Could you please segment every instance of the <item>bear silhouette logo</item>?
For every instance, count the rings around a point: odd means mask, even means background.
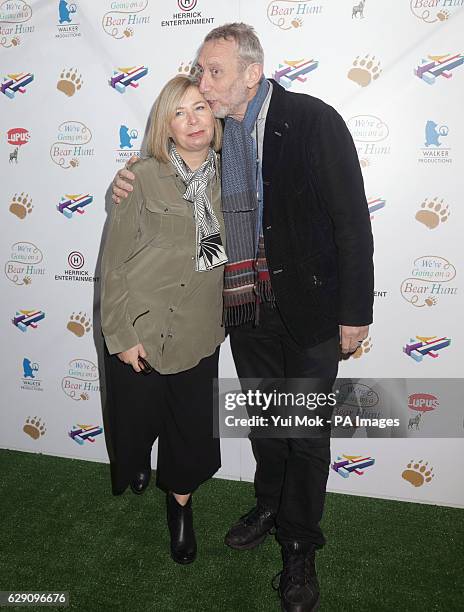
[[[76,12],[77,9],[75,4],[68,5],[68,2],[65,0],[59,0],[59,24],[67,23],[71,23],[72,18],[69,16]]]
[[[31,363],[31,362],[28,358],[24,358],[23,360],[23,364],[24,378],[35,378],[34,373],[38,371],[39,370],[39,366],[35,363]]]
[[[439,127],[434,121],[428,120],[426,124],[425,131],[425,147],[434,146],[438,147],[442,144],[439,140],[439,137],[447,136],[449,132],[449,128],[444,125]]]
[[[129,134],[129,130],[126,125],[121,125],[119,130],[120,146],[121,149],[126,148],[132,148],[133,146],[131,141],[137,138],[138,134],[137,130],[132,130]]]

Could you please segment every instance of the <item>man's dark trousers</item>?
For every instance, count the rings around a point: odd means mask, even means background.
[[[295,541],[314,544],[318,548],[324,546],[325,540],[319,525],[323,511],[330,460],[330,432],[317,428],[308,433],[313,437],[278,438],[250,437],[256,462],[255,487],[257,502],[276,512],[277,538],[281,544]],[[337,374],[340,351],[338,335],[313,347],[303,348],[297,344],[288,332],[277,308],[263,302],[260,306],[259,325],[249,323],[229,329],[231,348],[239,379],[259,378],[266,379],[295,379],[296,387],[300,382],[304,387],[294,391],[330,393]],[[330,419],[330,412],[325,411],[326,416]]]

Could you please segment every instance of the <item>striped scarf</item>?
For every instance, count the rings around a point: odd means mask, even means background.
[[[273,301],[272,292],[264,250],[264,241],[261,229],[261,212],[258,199],[261,183],[261,170],[258,158],[257,144],[251,135],[254,126],[269,89],[269,84],[264,78],[255,96],[248,105],[243,121],[238,121],[231,117],[226,117],[222,153],[222,201],[226,230],[226,237],[229,261],[225,267],[224,286],[224,321],[227,326],[239,325],[252,320],[258,323],[259,305],[262,300]]]
[[[183,198],[193,204],[193,210],[196,228],[196,271],[206,271],[225,264],[227,259],[220,235],[220,227],[206,192],[207,187],[215,177],[215,152],[210,148],[207,158],[203,164],[196,170],[192,172],[179,155],[173,142],[171,142],[169,155],[173,166],[186,186]]]

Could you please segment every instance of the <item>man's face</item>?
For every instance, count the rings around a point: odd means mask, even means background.
[[[206,42],[199,51],[198,62],[200,70],[200,82],[199,89],[209,104],[215,116],[221,118],[232,116],[241,119],[245,113],[250,94],[246,81],[246,70],[242,69],[237,52],[236,42],[232,40],[219,39]]]

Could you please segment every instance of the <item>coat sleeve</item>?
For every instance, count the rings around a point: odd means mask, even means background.
[[[101,270],[102,274],[101,307],[101,315],[102,329],[110,355],[130,349],[140,342],[132,323],[129,310],[129,299],[126,264],[135,247],[139,228],[140,209],[142,202],[142,196],[138,177],[134,183],[134,189],[124,201],[112,207],[108,231],[103,252]]]
[[[373,258],[373,240],[370,219],[358,157],[351,135],[343,119],[332,107],[328,106],[322,113],[316,130],[314,146],[311,155],[311,167],[315,169],[315,175],[319,193],[333,224],[334,239],[337,251],[338,285],[338,321],[340,325],[361,326],[372,323],[374,281]]]

